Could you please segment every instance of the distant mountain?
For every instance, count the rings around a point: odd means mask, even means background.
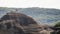
[[[50,23],[48,24],[54,23],[58,21],[60,21],[60,10],[59,9],[55,9],[43,8],[34,7],[32,8],[2,8],[1,6],[0,11],[0,17],[1,17],[8,12],[12,11],[13,10],[17,9],[18,12],[25,14],[32,17],[33,18],[38,22],[41,23]]]

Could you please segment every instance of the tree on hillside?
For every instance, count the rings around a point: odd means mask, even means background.
[[[60,27],[60,22],[59,22],[53,27]]]
[[[57,22],[55,26],[53,28],[54,32],[51,32],[51,34],[60,34],[60,22]]]

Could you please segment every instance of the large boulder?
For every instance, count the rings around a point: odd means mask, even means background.
[[[37,29],[39,28],[39,25],[36,23],[36,21],[33,20],[32,18],[20,13],[8,13],[1,18],[0,20],[0,34],[33,34],[34,33],[34,34],[38,34],[36,32],[38,32],[38,30]],[[35,32],[35,33],[34,32]]]

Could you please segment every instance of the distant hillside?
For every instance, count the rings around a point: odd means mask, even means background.
[[[33,18],[38,22],[41,23],[50,23],[50,24],[55,22],[60,21],[60,10],[58,9],[54,9],[42,8],[35,7],[31,8],[2,8],[1,6],[0,11],[0,17],[1,17],[8,12],[12,10],[18,9],[16,10],[19,12],[25,14],[32,17]]]

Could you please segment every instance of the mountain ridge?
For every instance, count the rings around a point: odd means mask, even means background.
[[[54,23],[54,22],[60,21],[60,10],[59,9],[53,9],[53,8],[39,8],[39,7],[32,7],[32,8],[3,8],[1,7],[0,10],[1,17],[2,15],[6,14],[7,12],[10,12],[10,11],[15,10],[17,9],[18,12],[22,13],[27,15],[30,16],[35,19],[36,21],[40,23],[41,22],[41,23]],[[2,9],[1,8],[2,8]]]

